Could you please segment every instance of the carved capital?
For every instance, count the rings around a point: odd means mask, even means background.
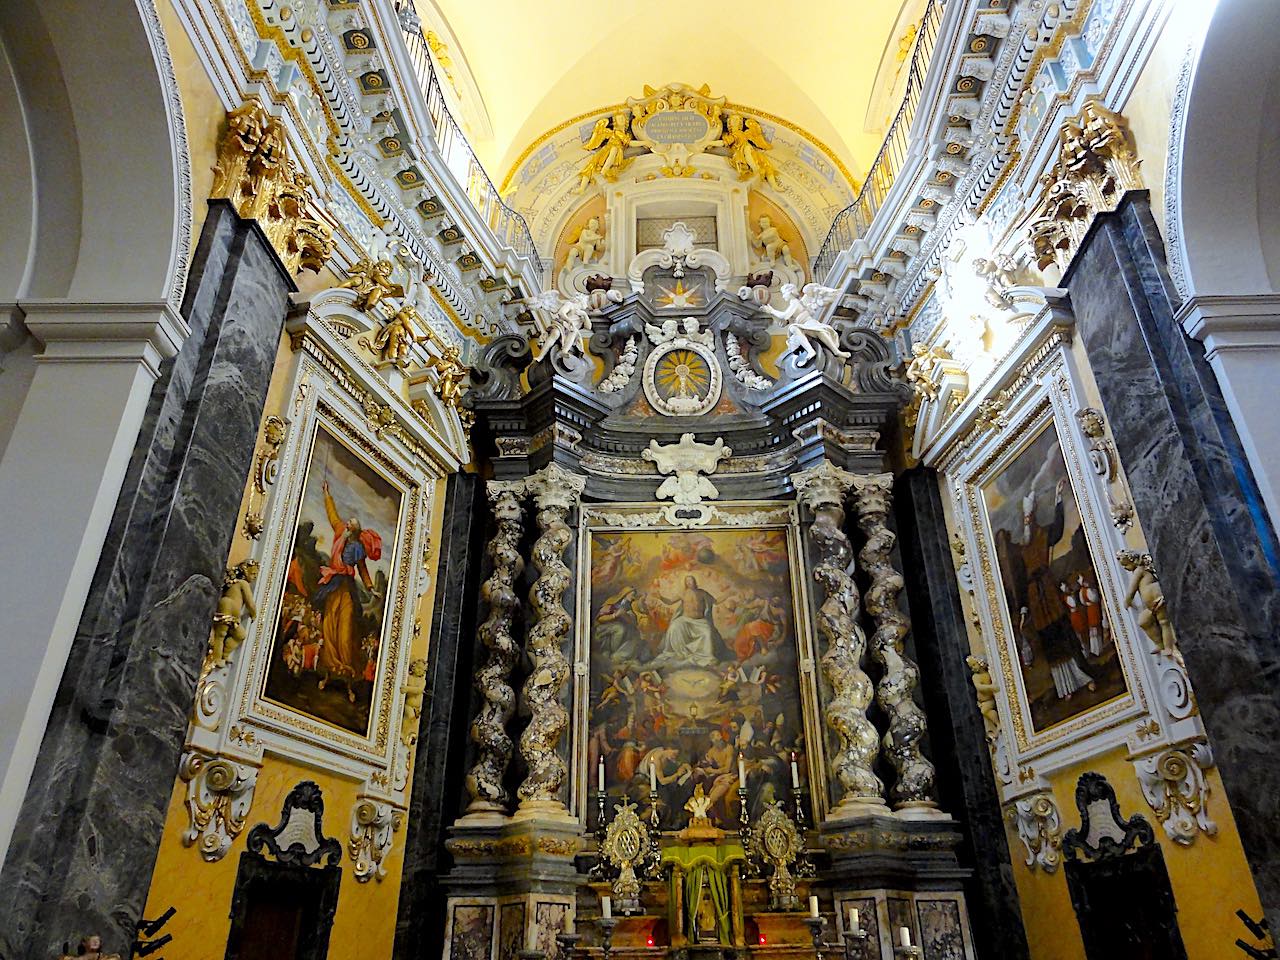
[[[856,476],[825,459],[816,466],[793,474],[791,479],[799,501],[816,513],[820,508],[835,506],[842,507],[849,491],[855,483]]]
[[[524,482],[527,493],[533,497],[539,511],[551,509],[569,510],[578,503],[586,483],[586,477],[572,473],[552,462],[527,478]]]

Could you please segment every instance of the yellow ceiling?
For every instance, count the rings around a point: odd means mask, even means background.
[[[474,148],[495,181],[499,183],[524,149],[548,129],[582,113],[641,94],[644,84],[659,86],[672,81],[711,86],[713,94],[787,119],[827,145],[859,176],[866,170],[883,140],[878,117],[868,124],[868,111],[878,81],[892,83],[900,36],[921,0],[808,0],[797,3],[757,0],[719,0],[669,5],[643,0],[417,0],[426,25],[451,40],[449,56],[473,80],[488,121],[467,123],[472,130],[488,128],[493,136],[475,139]]]

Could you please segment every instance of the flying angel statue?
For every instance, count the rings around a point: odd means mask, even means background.
[[[563,355],[568,356],[581,351],[581,334],[590,324],[588,296],[580,292],[566,298],[556,290],[548,290],[525,300],[529,306],[542,309],[553,315],[548,329],[540,339],[533,360],[539,363],[555,345],[559,344]]]
[[[841,294],[839,290],[814,283],[806,284],[798,297],[797,286],[793,283],[782,284],[780,292],[785,305],[781,310],[766,304],[761,307],[780,322],[786,325],[787,345],[801,352],[796,364],[803,367],[816,356],[813,339],[825,346],[833,355],[842,359],[848,358],[850,354],[839,347],[839,333],[833,326],[818,319],[818,315]]]

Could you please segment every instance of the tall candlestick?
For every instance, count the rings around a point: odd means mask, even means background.
[[[746,785],[746,779],[745,762],[743,754],[739,752],[737,761],[738,767],[738,779],[740,788],[745,789]]]
[[[604,758],[600,757],[598,765],[598,793],[605,793],[605,765]]]
[[[900,946],[905,947],[911,947],[911,939],[909,927],[903,926],[899,928],[899,934]]]
[[[792,789],[799,789],[800,784],[799,781],[798,767],[796,754],[793,750],[791,754],[790,766],[791,770],[791,781]]]
[[[612,918],[612,906],[611,897],[607,896],[601,896],[601,918],[608,919]]]
[[[858,908],[854,907],[849,910],[850,932],[856,933],[860,932],[860,920]]]
[[[656,765],[654,761],[651,761],[649,765],[649,775],[650,793],[656,793],[657,785]]]
[[[810,895],[809,900],[809,916],[815,918],[819,916],[819,903],[817,895]]]

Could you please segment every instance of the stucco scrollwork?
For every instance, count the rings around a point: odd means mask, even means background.
[[[372,879],[382,880],[388,875],[384,861],[392,846],[394,832],[400,828],[403,814],[388,804],[365,797],[358,799],[353,806],[351,820],[351,834],[348,844],[349,855],[355,866],[353,871],[358,882],[365,883]]]
[[[214,757],[195,750],[188,750],[181,759],[179,777],[187,785],[185,803],[188,813],[188,826],[181,838],[185,846],[198,846],[201,857],[208,862],[214,862],[224,857],[244,828],[253,797],[258,769],[220,757]]]
[[[1011,802],[1005,809],[1005,819],[1016,831],[1025,849],[1025,864],[1034,871],[1038,868],[1049,874],[1055,873],[1060,865],[1062,856],[1062,828],[1060,812],[1053,797],[1046,792],[1024,797]]]
[[[1213,752],[1206,741],[1197,741],[1175,749],[1170,749],[1135,761],[1135,770],[1145,798],[1170,839],[1181,845],[1191,845],[1201,830],[1212,837],[1218,832],[1217,824],[1209,817],[1208,804],[1210,790],[1204,772],[1214,765]]]

